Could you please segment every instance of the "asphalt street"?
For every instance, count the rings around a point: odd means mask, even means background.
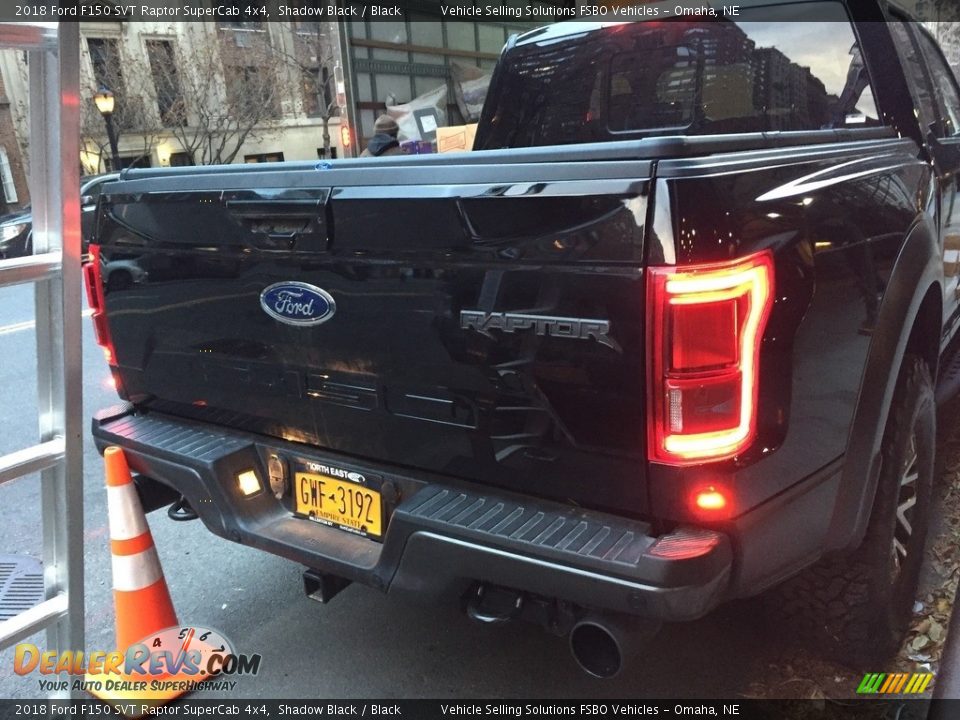
[[[468,621],[457,608],[400,603],[366,587],[350,586],[325,607],[303,597],[300,566],[211,535],[199,522],[176,523],[160,511],[150,515],[150,523],[181,623],[216,628],[233,641],[236,651],[263,655],[260,675],[239,679],[234,698],[441,698],[698,697],[734,698],[746,692],[751,680],[766,673],[782,639],[770,635],[750,602],[728,605],[698,622],[665,627],[630,669],[611,681],[592,680],[577,668],[564,641],[531,625],[481,626]],[[32,287],[0,288],[0,454],[36,442],[35,339],[32,324]],[[102,463],[85,427],[84,494],[87,650],[112,650],[113,630],[110,565]],[[41,555],[39,484],[33,477],[0,486],[0,554]],[[94,343],[91,322],[84,318],[84,418],[116,401],[100,349]],[[13,649],[0,652],[0,697],[42,698],[36,675],[21,678],[12,672]]]

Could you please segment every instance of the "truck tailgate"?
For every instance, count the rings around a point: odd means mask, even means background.
[[[356,457],[631,514],[645,511],[644,461],[643,242],[651,168],[649,161],[586,158],[575,162],[488,162],[483,155],[458,162],[347,162],[334,167],[308,164],[132,173],[105,189],[99,210],[98,238],[107,318],[121,392],[141,407],[291,440]],[[279,283],[304,283],[325,292],[336,306],[320,325],[288,324],[265,310],[264,290]]]

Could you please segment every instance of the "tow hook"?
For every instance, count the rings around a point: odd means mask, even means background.
[[[182,522],[198,519],[198,515],[185,497],[182,494],[167,510],[168,517],[172,520]]]

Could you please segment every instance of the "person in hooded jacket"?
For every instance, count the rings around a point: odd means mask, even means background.
[[[397,123],[391,116],[384,114],[377,118],[374,125],[374,134],[371,138],[365,150],[361,153],[361,157],[380,157],[394,155],[406,155],[405,151],[400,147],[398,139],[399,127]]]

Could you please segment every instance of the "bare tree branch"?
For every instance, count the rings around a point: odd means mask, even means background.
[[[213,35],[191,26],[180,39],[183,44],[170,53],[156,52],[150,59],[150,86],[165,91],[164,132],[175,137],[193,164],[227,164],[235,159],[246,141],[261,139],[279,130],[281,114],[281,99],[289,94],[290,89],[266,31],[217,30]]]
[[[929,19],[943,22],[947,22],[960,21],[960,7],[955,0],[935,0],[935,17]]]
[[[152,87],[149,67],[138,58],[128,57],[118,51],[109,53],[106,60],[98,69],[99,78],[89,79],[81,89],[81,147],[97,153],[100,158],[100,170],[105,170],[105,159],[109,157],[109,146],[104,119],[94,104],[94,96],[103,86],[114,93],[115,101],[113,120],[119,134],[124,138],[127,150],[134,141],[138,153],[133,162],[142,157],[148,157],[164,132],[154,99],[145,93]],[[128,88],[138,88],[141,92],[137,94],[130,93]]]
[[[322,125],[322,133],[324,156],[330,156],[331,140],[329,128],[330,120],[339,113],[334,87],[334,69],[336,62],[333,43],[329,34],[332,30],[327,22],[299,22],[292,25],[293,49],[288,51],[278,47],[273,48],[274,55],[282,64],[292,69],[298,80],[303,99],[303,111],[305,115],[320,118]]]

